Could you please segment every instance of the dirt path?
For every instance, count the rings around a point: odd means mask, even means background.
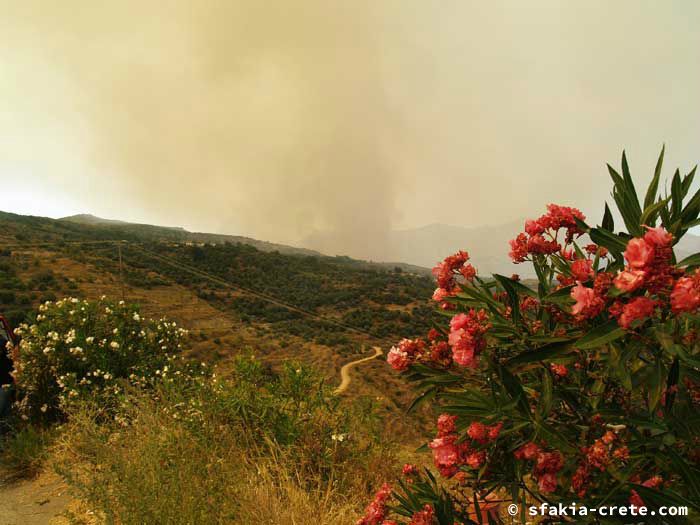
[[[69,522],[62,515],[68,507],[72,500],[67,491],[67,487],[55,474],[43,473],[36,478],[29,480],[17,480],[13,481],[0,478],[0,525],[63,525]]]
[[[353,367],[364,362],[372,360],[383,354],[383,351],[377,346],[373,347],[375,354],[369,357],[363,358],[346,364],[342,367],[340,371],[341,377],[341,382],[337,389],[334,391],[336,394],[340,394],[347,390],[348,386],[350,385],[351,379],[349,371]]]

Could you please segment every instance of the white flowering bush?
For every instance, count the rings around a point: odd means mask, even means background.
[[[73,404],[88,399],[97,403],[106,413],[116,406],[127,384],[144,387],[185,376],[190,377],[199,373],[181,357],[183,339],[188,332],[165,319],[155,320],[142,318],[137,307],[120,302],[116,304],[103,297],[98,302],[68,298],[42,304],[32,324],[21,324],[16,331],[21,337],[18,360],[15,364],[15,377],[19,395],[16,407],[21,419],[46,422],[60,419]]]

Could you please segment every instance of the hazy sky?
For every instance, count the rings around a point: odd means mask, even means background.
[[[547,202],[574,204],[597,216],[610,185],[603,163],[618,162],[622,147],[627,148],[633,172],[646,183],[662,142],[667,142],[669,165],[689,167],[700,159],[700,2],[582,1],[502,2],[379,0],[75,1],[0,0],[0,209],[55,217],[84,212],[106,217],[187,227],[196,230],[246,234],[263,239],[297,243],[315,231],[334,231],[352,246],[381,241],[383,231],[438,222],[467,226],[500,223],[539,213]]]

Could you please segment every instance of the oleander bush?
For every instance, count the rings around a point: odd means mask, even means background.
[[[22,419],[40,422],[50,422],[62,418],[70,405],[91,399],[99,403],[103,415],[107,415],[119,403],[126,385],[131,384],[146,387],[181,376],[193,379],[205,374],[203,367],[183,360],[181,354],[186,331],[165,319],[155,320],[142,318],[137,307],[120,302],[116,304],[105,299],[90,301],[73,298],[67,298],[52,302],[48,301],[42,304],[32,322],[20,325],[15,331],[21,338],[19,358],[15,364],[15,378],[19,396],[15,409]]]
[[[690,195],[695,169],[683,176],[676,170],[667,192],[659,192],[663,150],[650,185],[640,201],[623,152],[621,172],[608,168],[614,184],[612,196],[625,228],[616,227],[607,203],[600,226],[592,226],[578,209],[551,204],[540,218],[526,221],[524,231],[510,242],[513,263],[533,265],[538,283],[528,287],[516,276],[480,277],[463,250],[447,258],[433,270],[439,287],[433,295],[446,319],[423,339],[404,339],[388,353],[388,363],[412,382],[418,392],[416,403],[431,402],[438,412],[436,437],[428,444],[437,473],[406,465],[403,478],[393,487],[384,485],[357,525],[511,523],[513,519],[502,512],[503,502],[602,505],[632,505],[649,509],[672,505],[688,506],[690,518],[644,518],[644,523],[697,523],[700,504],[700,316],[700,253],[678,261],[673,248],[689,229],[700,224],[700,191]],[[577,523],[630,522],[630,516],[604,519],[594,515],[573,520]],[[519,521],[531,520],[522,504]]]

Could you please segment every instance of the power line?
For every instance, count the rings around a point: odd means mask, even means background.
[[[47,246],[59,246],[85,244],[110,244],[128,242],[124,240],[93,240],[89,241],[51,241],[27,243],[4,244],[0,247],[7,249],[19,249],[36,247]]]
[[[22,248],[42,246],[61,246],[79,244],[112,244],[117,243],[119,248],[120,270],[121,272],[121,245],[125,244],[138,250],[165,263],[231,289],[243,292],[260,299],[325,323],[333,325],[383,342],[385,339],[366,330],[348,325],[336,320],[301,308],[264,293],[255,291],[231,282],[215,275],[183,263],[178,262],[167,256],[155,253],[145,248],[127,240],[94,240],[92,241],[60,241],[4,245],[8,248],[18,247]]]
[[[241,291],[260,299],[323,322],[337,326],[347,330],[367,336],[382,342],[382,338],[368,331],[355,327],[350,326],[331,318],[326,317],[287,303],[281,300],[263,293],[252,290],[230,282],[222,278],[199,269],[173,260],[169,257],[152,252],[140,246],[134,245],[131,246],[165,263],[232,289]]]

